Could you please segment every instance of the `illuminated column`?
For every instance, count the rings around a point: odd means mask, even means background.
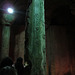
[[[27,34],[28,38],[28,40],[26,44],[27,50],[26,50],[29,56],[29,60],[31,61],[32,65],[31,75],[46,75],[46,55],[45,40],[45,27],[44,12],[44,0],[32,0],[32,3],[29,8],[29,15],[28,13],[29,17],[28,20],[29,24],[28,25],[28,29],[26,30],[28,30],[26,34]]]
[[[11,14],[5,14],[7,13],[3,14],[2,25],[3,23],[2,36],[2,41],[1,54],[0,60],[1,58],[1,60],[5,57],[9,56],[9,47],[10,43],[9,45],[10,41],[10,26],[12,23],[14,19],[14,16]]]

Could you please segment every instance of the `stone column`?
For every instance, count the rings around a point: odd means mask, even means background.
[[[2,41],[1,54],[0,60],[1,58],[1,60],[6,57],[9,56],[9,47],[10,43],[9,45],[10,39],[10,24],[11,26],[14,20],[14,15],[12,14],[3,13],[2,24],[3,24],[2,35]]]
[[[1,55],[1,59],[3,59],[5,57],[9,56],[9,47],[10,35],[10,26],[3,26],[2,35],[2,42]]]
[[[66,26],[62,26],[53,25],[49,26],[46,35],[47,33],[47,54],[48,62],[50,66],[50,68],[49,72],[50,72],[52,73],[48,75],[69,75],[70,73],[70,61],[69,63],[70,59],[69,61],[70,57],[69,59],[70,55],[69,57],[69,51],[70,47],[67,46],[69,46],[69,42],[67,36],[68,34],[67,33]],[[72,60],[71,61],[72,63]]]
[[[23,31],[21,32],[15,36],[15,42],[14,55],[14,61],[15,59],[15,62],[18,57],[22,57],[24,60],[24,47],[25,35],[25,31]],[[20,26],[20,28],[21,28],[21,27]],[[18,30],[18,32],[19,32],[19,31]]]
[[[28,57],[30,58],[27,58],[31,61],[32,65],[31,75],[46,75],[46,55],[45,40],[45,27],[44,12],[44,0],[32,0],[32,2],[29,8],[29,12],[28,16],[29,14],[28,23],[29,23],[27,29],[27,34],[26,32],[27,36],[26,36],[28,40],[26,44],[27,49],[26,50],[27,54],[28,52]]]
[[[49,75],[56,75],[55,72],[55,35],[54,30],[55,32],[54,26],[49,26],[47,31],[46,32],[46,43],[47,55],[48,64],[49,66],[48,65],[49,71]]]

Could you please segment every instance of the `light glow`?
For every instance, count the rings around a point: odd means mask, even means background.
[[[12,14],[14,11],[12,8],[9,8],[7,9],[8,13]]]

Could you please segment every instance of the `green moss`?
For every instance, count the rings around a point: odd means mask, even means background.
[[[43,67],[45,66],[46,67],[46,64],[43,63],[46,63],[46,58],[45,43],[45,26],[44,22],[45,24],[44,19],[44,3],[43,5],[44,0],[39,0],[41,1],[37,0],[33,0],[31,6],[30,4],[29,13],[28,23],[29,21],[28,30],[28,39],[29,39],[28,43],[29,57],[32,63],[32,71],[31,75],[46,75],[46,71],[44,70],[47,70]]]

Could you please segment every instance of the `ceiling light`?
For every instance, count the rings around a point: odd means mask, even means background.
[[[8,13],[13,14],[14,10],[11,8],[9,8],[7,9]]]

